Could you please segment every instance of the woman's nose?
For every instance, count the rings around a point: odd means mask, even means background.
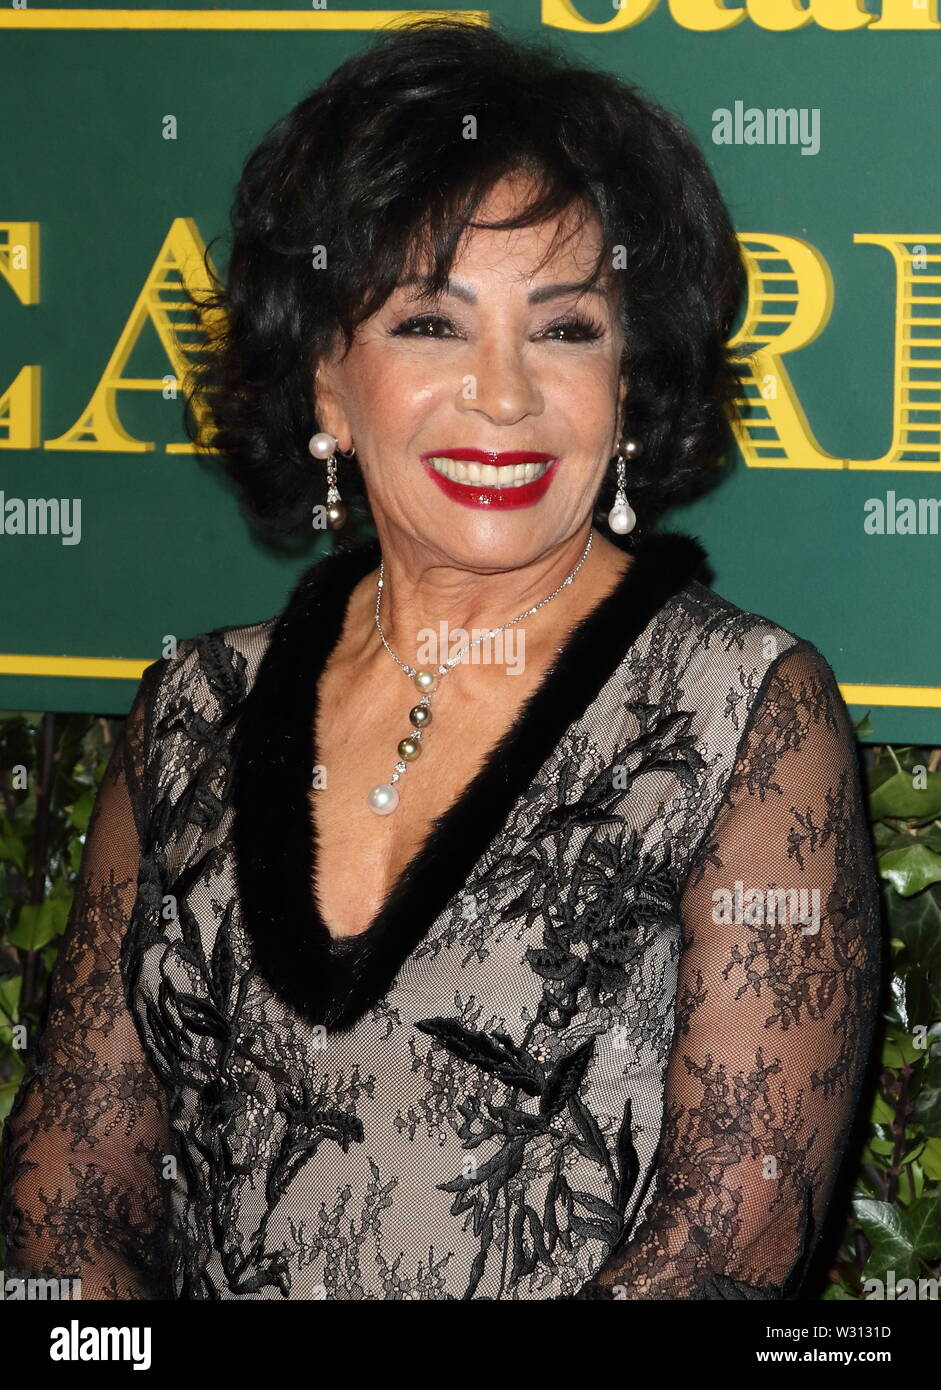
[[[474,361],[463,375],[459,390],[459,403],[462,409],[479,411],[497,423],[511,423],[527,415],[541,413],[543,402],[542,391],[534,376],[533,367],[525,358],[525,345],[495,343],[492,339],[480,344]]]

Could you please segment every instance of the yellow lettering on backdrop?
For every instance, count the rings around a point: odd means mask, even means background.
[[[900,30],[936,31],[941,28],[938,16],[938,0],[883,0],[880,15],[867,10],[865,0],[668,0],[669,10],[675,22],[685,29],[702,32],[726,31],[748,17],[759,27],[772,32],[790,32],[814,24],[825,30],[844,32],[866,29],[873,31]],[[612,0],[616,15],[608,21],[596,22],[583,18],[573,0],[542,0],[541,21],[545,25],[574,32],[607,34],[626,30],[646,20],[656,10],[659,0]]]
[[[194,313],[182,294],[182,283],[197,291],[209,288],[204,262],[205,247],[195,222],[189,218],[176,218],[172,223],[111,356],[89,402],[74,425],[62,435],[43,444],[46,450],[81,451],[145,452],[154,449],[154,443],[137,440],[126,431],[118,416],[116,396],[119,390],[165,391],[165,379],[127,378],[121,376],[146,325],[151,323],[169,360],[175,380],[181,384],[204,344],[196,338]],[[166,453],[192,453],[195,447],[190,443],[168,443]],[[190,320],[181,322],[179,314],[188,314]],[[181,340],[191,335],[191,342]]]
[[[888,450],[880,459],[847,461],[848,469],[875,470],[896,467],[913,472],[941,470],[941,237],[867,234],[856,234],[853,242],[881,246],[892,256],[896,274],[896,296],[892,439]]]
[[[40,224],[36,222],[9,221],[0,223],[0,276],[10,287],[21,304],[28,306],[40,303]],[[10,385],[0,392],[0,449],[36,449],[39,445],[41,368],[37,365],[23,366]]]
[[[883,0],[881,16],[870,26],[873,31],[890,30],[941,30],[941,23],[938,18],[938,0]]]
[[[738,405],[750,412],[732,423],[746,465],[758,468],[842,468],[853,470],[941,471],[941,236],[856,234],[854,242],[881,246],[891,254],[896,270],[896,300],[891,444],[885,454],[875,459],[838,459],[819,448],[781,358],[814,342],[829,321],[833,300],[832,276],[822,255],[808,243],[786,236],[739,233],[748,286],[748,297],[743,325],[729,344],[730,348],[748,347],[756,350],[739,355],[744,393]]]
[[[712,32],[726,30],[738,24],[747,17],[747,12],[740,0],[733,9],[729,8],[726,0],[669,0],[669,7],[674,20],[684,29],[706,32]]]
[[[40,390],[41,368],[37,365],[23,366],[10,385],[0,396],[0,449],[21,450],[37,449],[40,445]]]
[[[870,26],[874,16],[865,9],[863,0],[809,0],[806,8],[801,0],[748,0],[748,12],[755,24],[764,29],[781,32],[799,29],[814,22],[821,28],[838,31],[854,30]]]
[[[758,345],[756,350],[739,357],[745,394],[738,404],[751,412],[743,419],[733,421],[736,440],[748,467],[841,469],[843,462],[822,450],[814,437],[782,359],[788,352],[797,351],[815,340],[824,329],[833,309],[833,280],[827,263],[815,247],[797,238],[767,234],[738,233],[749,291],[743,325],[729,343],[730,348]]]
[[[7,282],[20,302],[25,305],[39,304],[39,250],[40,224],[36,222],[11,222],[0,222],[0,277]]]
[[[609,33],[625,30],[646,20],[655,10],[660,0],[619,0],[614,16],[611,20],[601,23],[586,20],[580,13],[572,0],[542,0],[541,22],[545,25],[572,32]]]

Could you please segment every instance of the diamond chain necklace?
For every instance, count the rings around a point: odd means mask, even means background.
[[[574,578],[584,563],[591,549],[593,536],[590,528],[587,544],[578,563],[553,593],[501,626],[484,632],[481,636],[465,644],[451,659],[435,668],[415,668],[401,661],[390,646],[383,632],[379,615],[384,579],[384,561],[380,563],[376,600],[375,623],[384,648],[396,663],[414,683],[421,694],[420,701],[408,712],[412,732],[398,743],[398,760],[388,783],[376,785],[368,792],[367,803],[376,814],[388,815],[399,805],[399,795],[395,785],[410,764],[420,757],[422,735],[432,721],[431,697],[438,687],[439,679],[461,661],[466,652],[536,612],[556,597]]]

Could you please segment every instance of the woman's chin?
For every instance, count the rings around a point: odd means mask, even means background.
[[[435,524],[415,537],[419,542],[424,541],[431,553],[445,554],[458,566],[495,571],[510,567],[522,567],[559,545],[571,534],[571,523],[567,525],[561,516],[543,514],[537,519],[534,513],[477,514],[465,511],[462,516],[455,516],[453,510],[442,513],[436,510]]]

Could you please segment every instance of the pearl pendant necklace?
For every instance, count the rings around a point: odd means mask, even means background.
[[[388,782],[374,786],[368,793],[367,804],[376,815],[388,815],[395,811],[399,803],[399,793],[395,785],[409,766],[419,758],[422,750],[422,737],[432,722],[431,698],[439,686],[439,679],[460,662],[469,650],[533,614],[554,598],[571,583],[588,556],[592,543],[592,533],[590,529],[586,546],[576,566],[554,592],[524,612],[499,627],[485,632],[475,640],[467,643],[448,661],[434,668],[414,668],[401,661],[392,650],[383,633],[380,618],[380,608],[384,577],[384,566],[381,561],[377,587],[375,621],[380,638],[387,652],[412,681],[421,697],[409,712],[410,733],[397,744],[398,759]]]
[[[396,809],[399,803],[399,796],[395,784],[407,769],[409,763],[417,760],[421,752],[421,736],[431,722],[430,696],[438,686],[439,674],[449,669],[446,665],[435,670],[419,669],[403,666],[404,670],[413,680],[418,690],[422,692],[421,699],[409,712],[411,731],[398,745],[399,760],[395,765],[389,783],[379,784],[371,789],[367,799],[370,809],[381,815],[389,814]]]

